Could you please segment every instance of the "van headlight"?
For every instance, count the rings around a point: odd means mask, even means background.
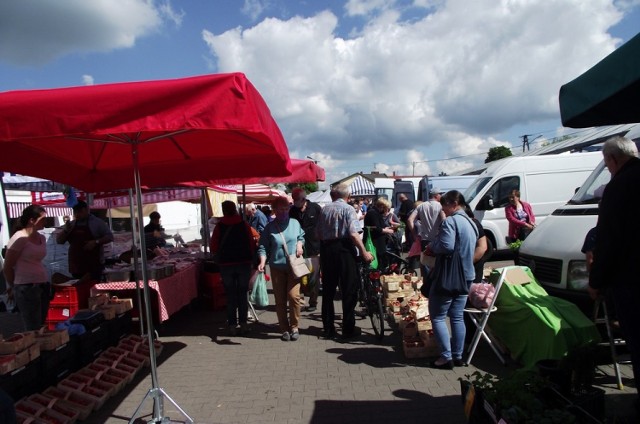
[[[570,290],[583,291],[587,290],[589,278],[589,274],[587,270],[586,261],[582,260],[575,260],[569,262],[567,278],[567,288]]]

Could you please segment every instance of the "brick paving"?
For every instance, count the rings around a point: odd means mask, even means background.
[[[225,335],[225,312],[215,311],[197,302],[175,315],[158,329],[164,348],[158,362],[158,384],[197,423],[392,423],[397,422],[464,423],[458,378],[477,370],[501,376],[516,368],[513,364],[503,367],[485,343],[481,342],[474,358],[474,366],[447,371],[429,369],[426,360],[404,358],[398,332],[388,334],[381,343],[374,338],[369,319],[358,319],[364,334],[353,340],[324,340],[319,337],[322,329],[319,310],[313,313],[302,312],[300,341],[294,342],[280,341],[274,306],[258,311],[260,322],[252,324],[251,333],[245,337],[230,337]],[[112,398],[86,421],[92,423],[126,423],[152,387],[148,368],[118,394]],[[595,384],[606,390],[607,422],[626,423],[638,422],[631,405],[636,390],[627,387],[623,392],[616,389],[611,366],[605,366],[607,375],[599,373]],[[179,422],[184,419],[177,409],[165,398],[164,416]],[[16,315],[0,314],[0,329],[5,332],[10,320],[15,320]],[[142,410],[145,421],[151,418],[152,400],[147,398]],[[631,375],[630,366],[622,365],[625,385],[629,385]],[[336,312],[341,310],[336,302]]]

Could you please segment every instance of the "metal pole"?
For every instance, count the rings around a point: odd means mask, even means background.
[[[128,189],[129,197],[129,204],[131,225],[132,237],[132,245],[131,249],[134,267],[134,279],[136,287],[136,292],[138,308],[138,316],[140,331],[140,335],[144,337],[144,323],[142,307],[143,307],[141,293],[140,282],[138,278],[139,272],[139,262],[137,258],[138,247],[139,243],[136,243],[138,225],[134,211],[134,204],[133,189]]]
[[[166,393],[163,389],[159,387],[157,374],[156,353],[154,341],[154,336],[155,332],[151,315],[150,298],[150,292],[147,271],[146,244],[144,236],[144,230],[142,225],[138,225],[138,231],[140,239],[141,263],[145,309],[145,316],[147,323],[147,337],[148,337],[152,387],[134,413],[129,422],[130,424],[134,424],[137,415],[144,403],[147,397],[152,396],[154,403],[153,410],[153,417],[149,423],[165,423],[170,421],[164,416],[164,396],[186,417],[189,423],[193,423],[193,421]],[[142,206],[141,183],[139,170],[138,143],[134,141],[132,144],[132,154],[135,186],[138,216],[142,217],[143,213]]]

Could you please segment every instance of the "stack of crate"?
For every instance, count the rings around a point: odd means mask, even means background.
[[[40,348],[36,340],[33,332],[26,332],[24,333],[17,333],[10,337],[0,341],[0,387],[6,391],[12,398],[17,399],[30,393],[37,388],[39,383],[38,379]]]
[[[59,285],[56,286],[54,298],[50,302],[49,310],[47,316],[46,323],[49,329],[53,330],[59,322],[65,321],[74,316],[77,311],[82,308],[87,308],[87,303],[90,292],[90,284],[81,284],[65,286]]]

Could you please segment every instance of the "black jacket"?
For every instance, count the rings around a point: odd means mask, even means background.
[[[306,200],[306,208],[303,213],[299,207],[292,206],[289,213],[290,217],[296,219],[300,224],[305,234],[304,236],[305,240],[305,252],[307,256],[314,256],[320,254],[320,242],[316,236],[316,228],[321,212],[321,207],[316,203]]]
[[[598,289],[619,285],[633,285],[638,284],[638,261],[640,257],[640,228],[638,224],[640,212],[638,194],[638,187],[640,187],[640,158],[631,158],[611,179],[604,191],[600,205],[596,234],[594,253],[594,259],[589,278],[589,286]]]

